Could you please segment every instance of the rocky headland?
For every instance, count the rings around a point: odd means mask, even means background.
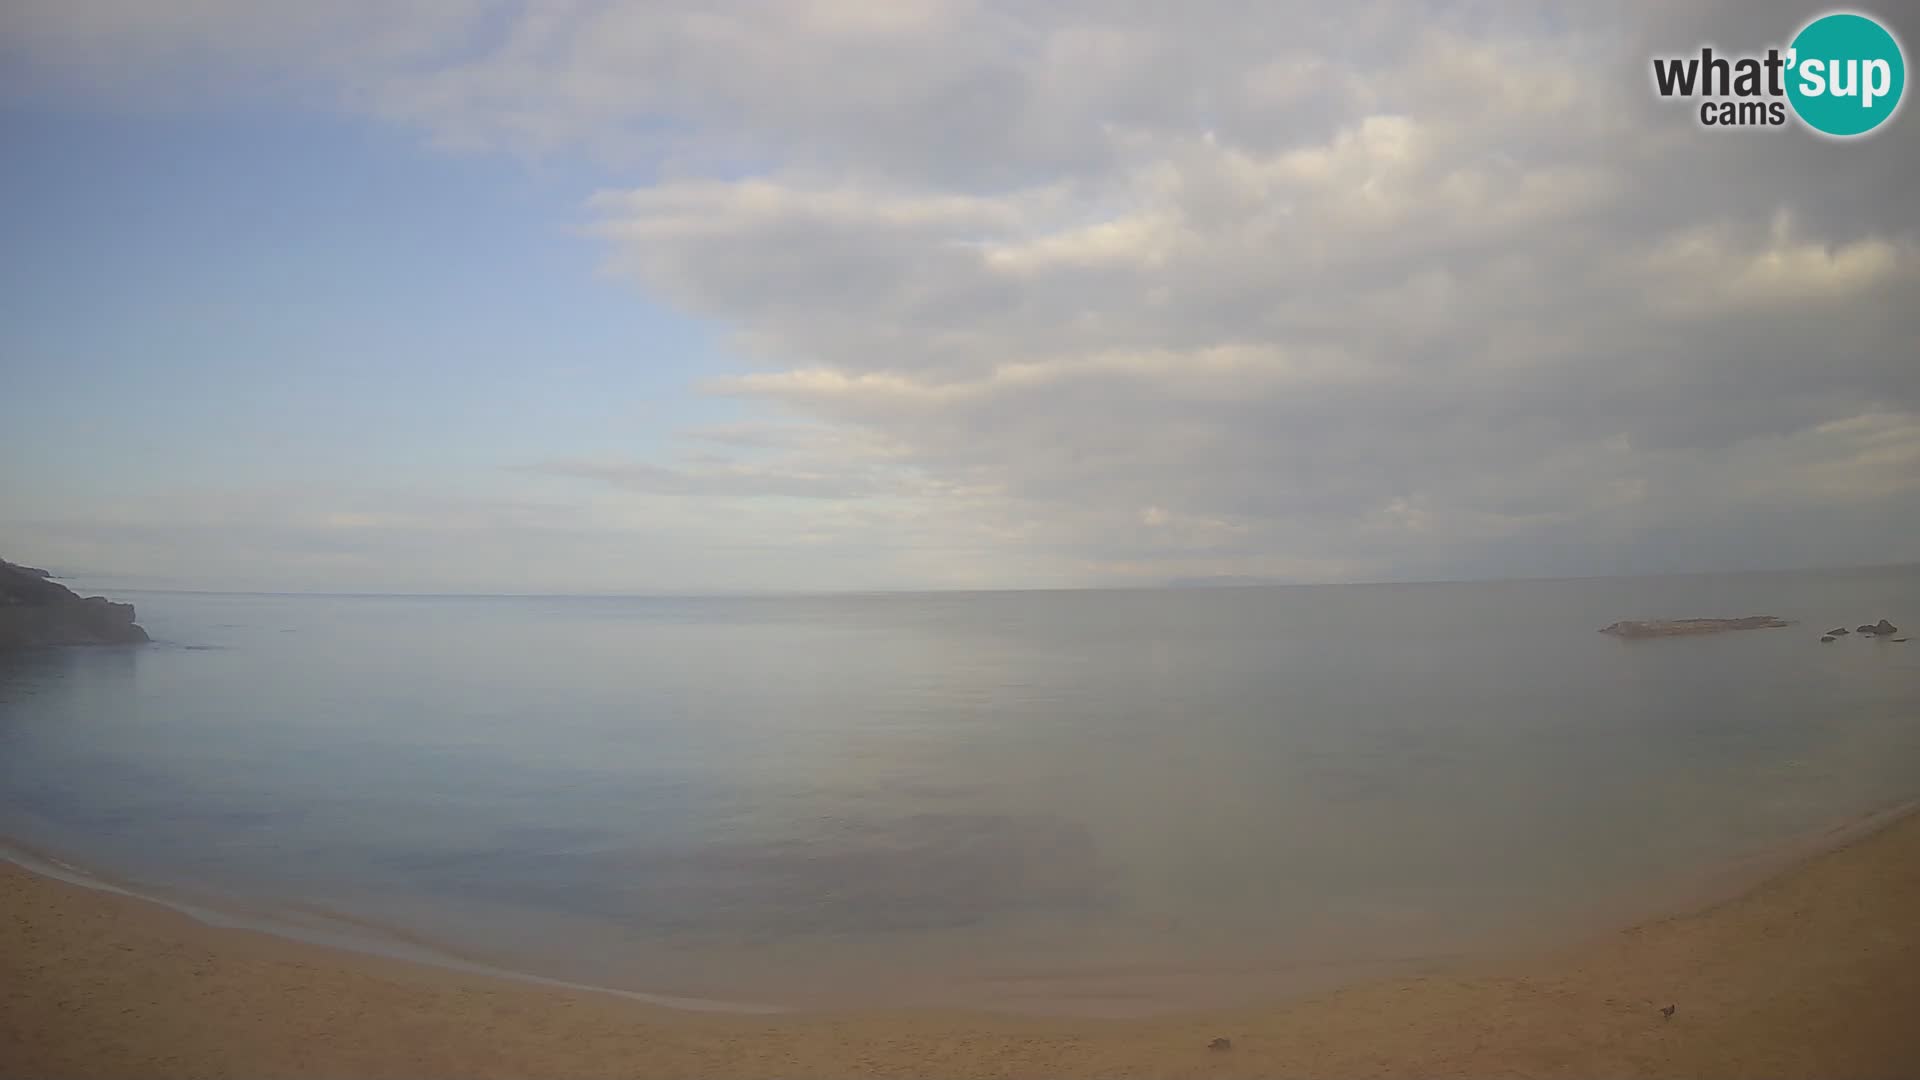
[[[47,571],[0,560],[0,651],[46,646],[144,643],[150,638],[135,621],[135,609],[131,604],[117,603],[98,596],[83,598],[53,580]]]

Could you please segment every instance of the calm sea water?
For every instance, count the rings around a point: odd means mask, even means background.
[[[1822,646],[1819,630],[1885,618],[1920,630],[1920,568],[1856,572],[1511,583],[772,598],[409,598],[127,593],[158,643],[145,648],[52,651],[0,658],[0,832],[118,878],[391,937],[414,936],[488,963],[630,989],[773,1003],[952,1003],[1121,1012],[1189,1004],[1456,954],[1524,933],[1592,925],[1679,890],[1708,869],[1920,795],[1920,646],[1850,638]],[[1594,632],[1621,617],[1759,614],[1798,619],[1793,629],[1626,643]]]

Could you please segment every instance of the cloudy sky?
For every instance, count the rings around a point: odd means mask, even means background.
[[[1817,10],[1787,3],[1167,3],[916,0],[737,3],[416,0],[8,0],[0,15],[0,554],[78,574],[170,587],[435,591],[658,591],[1083,586],[1229,577],[1287,581],[1405,580],[1844,565],[1920,560],[1920,128],[1910,107],[1873,138],[1839,143],[1796,129],[1703,131],[1690,107],[1651,95],[1650,56],[1782,44]]]

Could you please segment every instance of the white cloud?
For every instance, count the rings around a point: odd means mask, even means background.
[[[725,326],[749,367],[705,384],[781,420],[687,434],[681,452],[655,461],[558,459],[539,468],[686,524],[689,543],[778,528],[798,547],[889,554],[868,580],[1015,583],[1251,574],[1315,578],[1652,568],[1714,560],[1715,542],[1765,526],[1779,561],[1920,557],[1913,418],[1920,409],[1920,272],[1908,190],[1919,144],[1903,133],[1841,147],[1790,131],[1707,134],[1646,91],[1645,58],[1701,39],[1771,41],[1798,23],[1783,7],[1648,4],[1623,10],[1561,5],[1207,5],[1160,8],[1100,3],[626,4],[554,0],[507,8],[339,8],[282,25],[238,8],[170,8],[123,25],[92,5],[29,5],[3,24],[55,55],[305,51],[301,70],[344,87],[349,101],[448,145],[642,164],[650,182],[600,191],[587,205],[611,267],[647,293]],[[1872,523],[1870,542],[1821,543],[1847,521]],[[325,527],[365,531],[384,521],[343,514]],[[362,54],[352,29],[385,44]]]
[[[1665,305],[1735,315],[1742,308],[1792,307],[1877,298],[1891,285],[1902,280],[1909,291],[1920,277],[1920,258],[1911,235],[1897,239],[1875,234],[1840,243],[1803,238],[1790,211],[1782,209],[1766,232],[1719,222],[1682,230],[1666,239],[1650,256],[1648,268]]]

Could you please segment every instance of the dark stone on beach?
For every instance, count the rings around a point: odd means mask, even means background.
[[[1899,637],[1890,639],[1892,643],[1904,643],[1910,640],[1906,637]]]
[[[1208,1048],[1213,1051],[1225,1051],[1232,1049],[1232,1044],[1230,1039],[1223,1037],[1219,1037],[1214,1039],[1209,1043]]]
[[[135,621],[135,607],[100,597],[83,598],[51,580],[45,571],[19,566],[0,560],[0,650],[58,645],[143,643],[151,639]]]
[[[1849,635],[1851,632],[1844,627],[1839,627],[1828,631],[1827,634],[1835,637]]]
[[[1831,643],[1835,641],[1836,637],[1831,635],[1821,636],[1821,642],[1826,643]]]
[[[1883,618],[1877,624],[1864,624],[1857,627],[1856,632],[1866,635],[1879,636],[1889,636],[1897,632],[1899,628]]]

